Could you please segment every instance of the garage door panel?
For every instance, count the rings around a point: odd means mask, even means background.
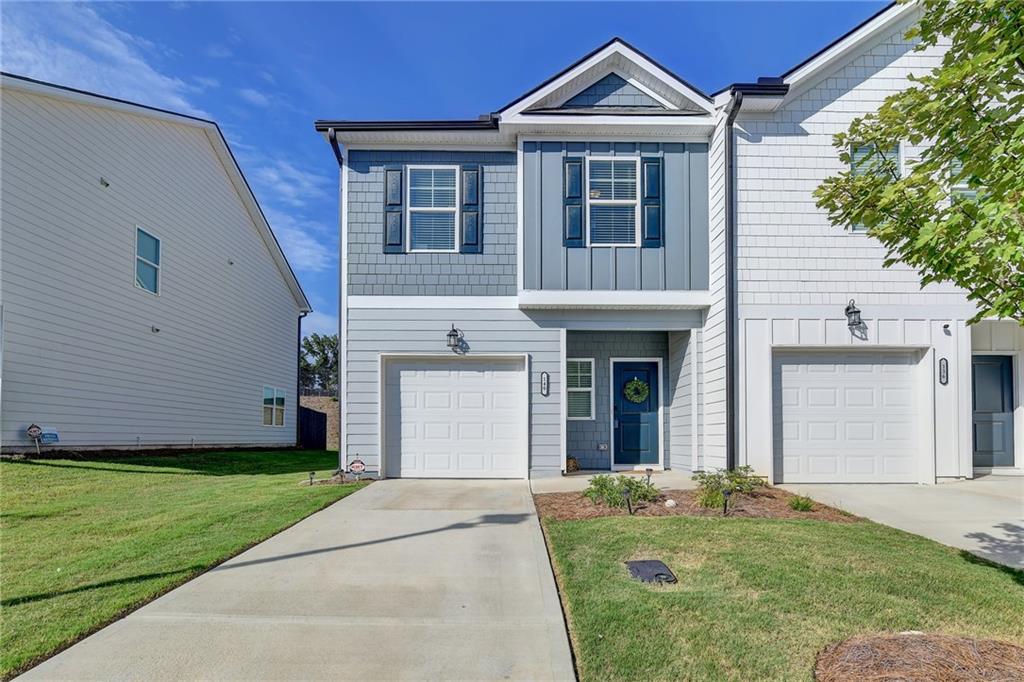
[[[777,353],[773,361],[773,380],[776,477],[786,482],[915,482],[918,458],[915,355],[908,352],[866,352],[862,353],[809,351],[805,353],[787,352]]]
[[[386,410],[385,475],[392,477],[483,478],[522,478],[526,469],[526,441],[523,414],[525,407],[525,368],[523,359],[424,358],[413,360],[393,360],[386,366],[385,395]]]

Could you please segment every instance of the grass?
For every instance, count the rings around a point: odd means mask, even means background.
[[[806,520],[726,519],[679,517],[649,518],[611,517],[578,521],[543,521],[570,624],[570,632],[581,680],[811,680],[816,653],[827,644],[859,633],[918,630],[991,638],[1024,645],[1024,572],[994,565],[928,540],[867,521],[845,524]],[[630,579],[623,561],[640,558],[662,559],[680,580],[673,586],[648,586]]]
[[[255,452],[221,452],[168,456],[92,457],[88,460],[0,461],[2,508],[0,512],[2,627],[0,634],[0,676],[5,678],[235,554],[358,489],[359,485],[300,487],[299,482],[316,470],[321,477],[336,467],[336,453],[320,451],[263,451]]]

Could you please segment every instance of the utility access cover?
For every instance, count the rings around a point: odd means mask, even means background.
[[[657,560],[638,560],[625,562],[633,578],[648,583],[676,583],[677,579],[670,569],[661,561]]]

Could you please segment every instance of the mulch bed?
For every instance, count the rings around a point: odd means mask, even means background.
[[[843,523],[858,521],[857,517],[825,505],[815,503],[812,511],[802,512],[791,509],[788,504],[792,494],[777,488],[765,487],[748,494],[734,494],[730,500],[728,517],[747,518],[812,519]],[[578,492],[537,494],[533,496],[539,517],[560,520],[575,520],[611,516],[624,516],[628,514],[625,507],[617,508],[595,503]],[[662,516],[683,516],[722,517],[722,510],[705,508],[697,505],[694,490],[665,490],[655,502],[641,502],[634,505],[634,515],[647,517]],[[666,507],[665,502],[670,499],[676,502],[676,507]]]
[[[820,682],[845,682],[855,680],[862,682],[982,682],[1024,679],[1024,648],[995,640],[981,640],[946,635],[917,633],[902,633],[855,637],[827,647],[818,655],[814,678]]]

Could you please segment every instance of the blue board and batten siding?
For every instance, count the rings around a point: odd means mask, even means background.
[[[708,145],[701,143],[643,143],[525,142],[523,146],[524,252],[524,289],[553,290],[706,290],[708,286]],[[662,158],[664,179],[663,242],[659,247],[605,246],[566,248],[563,238],[564,162],[565,157],[584,157],[588,155]]]
[[[352,150],[348,159],[348,274],[350,295],[510,296],[516,295],[516,154],[509,152],[363,151]],[[482,174],[482,253],[384,253],[383,241],[385,168],[402,168],[409,165],[480,165]]]

